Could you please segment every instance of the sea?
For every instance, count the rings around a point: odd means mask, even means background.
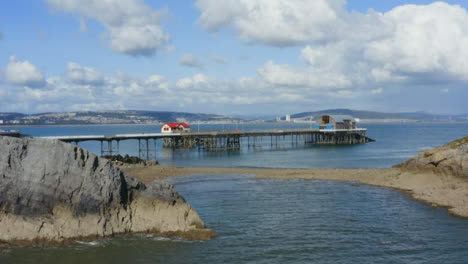
[[[208,175],[199,174],[168,179],[197,211],[208,227],[216,231],[217,237],[209,241],[191,241],[175,238],[161,238],[148,235],[123,235],[90,242],[80,242],[66,246],[10,246],[0,245],[0,263],[234,263],[468,263],[468,220],[450,215],[445,208],[434,208],[427,204],[413,200],[405,193],[395,190],[364,185],[353,182],[337,182],[314,180],[287,180],[257,179],[252,175]],[[157,141],[155,157],[162,165],[216,167],[319,168],[386,168],[410,158],[419,152],[468,135],[468,123],[433,123],[415,122],[411,123],[376,123],[359,125],[368,129],[367,135],[377,141],[365,144],[341,146],[312,146],[292,143],[290,138],[280,138],[279,143],[272,146],[270,137],[259,141],[256,147],[248,147],[244,141],[241,150],[230,152],[207,152],[196,149],[166,149]],[[159,133],[160,125],[101,125],[97,126],[64,126],[8,127],[32,136],[86,135],[108,135],[130,133]],[[191,130],[252,130],[306,128],[311,124],[274,123],[266,124],[193,125]],[[138,142],[130,140],[120,143],[120,153],[138,156]],[[97,142],[84,142],[79,145],[99,154],[101,145]]]

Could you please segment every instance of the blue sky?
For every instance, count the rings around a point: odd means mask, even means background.
[[[468,113],[465,103],[468,98],[468,52],[463,47],[468,46],[468,24],[467,1],[436,2],[432,1],[319,0],[315,1],[245,0],[152,1],[134,0],[109,1],[73,0],[18,0],[0,2],[0,111],[33,112],[124,109],[167,110],[232,114],[269,114],[273,115],[331,108],[349,108],[395,112],[408,111],[424,111],[436,113]]]

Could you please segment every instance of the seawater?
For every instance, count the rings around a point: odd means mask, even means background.
[[[196,149],[189,150],[183,149],[170,149],[162,148],[160,139],[157,144],[156,158],[161,164],[179,166],[240,167],[302,168],[378,168],[389,167],[413,156],[422,150],[431,148],[468,135],[468,123],[386,123],[382,124],[360,124],[360,126],[368,129],[367,135],[377,141],[368,144],[333,146],[310,146],[304,145],[292,146],[289,138],[280,139],[278,146],[271,146],[269,137],[264,137],[262,147],[248,148],[245,139],[241,151],[221,152],[207,152]],[[160,125],[106,125],[104,126],[65,126],[43,127],[17,127],[11,129],[19,129],[24,133],[35,136],[86,135],[109,135],[131,133],[160,133]],[[193,125],[191,130],[228,130],[233,131],[237,129],[246,131],[251,130],[282,129],[308,128],[311,124],[279,123],[266,123],[268,124],[210,125]],[[135,139],[120,142],[121,153],[138,156],[138,143]],[[100,142],[84,142],[79,145],[95,153],[100,153]]]
[[[126,235],[94,242],[60,247],[0,247],[0,263],[186,263],[468,263],[468,221],[448,214],[446,210],[432,208],[428,205],[410,199],[398,191],[353,183],[295,180],[264,180],[244,175],[197,175],[171,179],[177,189],[197,210],[208,226],[218,232],[218,237],[209,241],[190,241],[156,238],[145,235]]]
[[[250,175],[196,175],[168,179],[198,212],[207,225],[219,234],[215,239],[208,241],[190,241],[160,238],[144,235],[124,235],[88,243],[81,242],[70,246],[36,247],[18,247],[0,246],[0,263],[219,263],[434,263],[468,263],[468,220],[451,216],[445,209],[435,209],[426,204],[412,200],[406,195],[398,191],[352,183],[321,181],[257,179]],[[336,147],[309,147],[245,150],[235,155],[228,154],[212,156],[194,151],[176,151],[164,150],[159,159],[162,163],[176,165],[276,167],[386,167],[406,159],[421,150],[439,145],[468,134],[468,124],[462,123],[434,124],[415,123],[411,124],[367,124],[368,135],[378,141],[363,145]],[[155,133],[158,129],[151,126],[81,126],[77,127],[32,127],[21,129],[33,135],[93,134],[120,133],[124,130],[130,133],[146,131]],[[131,143],[126,151],[131,152]],[[90,144],[90,149],[97,147]]]

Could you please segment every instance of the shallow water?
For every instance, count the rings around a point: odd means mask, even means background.
[[[427,205],[410,199],[398,191],[352,183],[320,181],[256,179],[245,175],[199,175],[171,179],[180,193],[194,206],[210,228],[214,229],[220,235],[211,241],[190,241],[155,238],[143,235],[127,235],[95,242],[63,247],[41,248],[0,248],[0,263],[230,263],[438,263],[468,263],[468,221],[451,216],[443,209],[434,209]]]
[[[450,216],[445,209],[435,209],[425,204],[413,200],[403,193],[394,190],[351,183],[319,181],[256,179],[248,175],[198,175],[170,179],[177,189],[196,209],[208,226],[220,235],[211,241],[189,241],[159,238],[143,235],[126,235],[93,242],[60,247],[0,247],[0,263],[239,263],[468,263],[468,220]],[[210,154],[191,150],[164,150],[157,153],[162,164],[177,165],[256,167],[284,167],[297,168],[332,167],[345,168],[368,167],[387,167],[411,157],[419,151],[445,143],[468,134],[468,123],[449,123],[445,124],[414,123],[410,124],[366,124],[369,136],[377,140],[373,143],[350,146],[301,146],[292,148],[286,141],[280,147],[271,149],[267,145],[260,149],[243,148],[240,152]],[[25,134],[38,135],[107,134],[148,132],[158,132],[159,126],[71,126],[67,127],[35,127],[21,128]],[[130,141],[121,145],[123,153],[136,154],[136,143]],[[270,124],[243,126],[242,130],[272,128]],[[82,143],[87,148],[98,153],[98,143]],[[279,128],[287,128],[288,124],[282,124]],[[214,127],[201,126],[202,130]],[[294,124],[295,128],[307,126]]]

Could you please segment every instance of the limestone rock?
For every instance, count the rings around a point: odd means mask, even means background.
[[[418,155],[402,163],[395,166],[394,167],[411,170],[428,170],[440,174],[459,176],[468,178],[468,136],[454,141],[442,146],[432,149],[420,152]]]
[[[156,181],[148,185],[124,174],[108,160],[100,158],[80,147],[54,140],[38,139],[25,139],[6,137],[0,137],[0,241],[6,242],[19,241],[46,241],[59,242],[82,237],[102,237],[127,232],[153,232],[161,234],[172,233],[180,235],[198,233],[207,238],[213,233],[208,230],[196,212],[175,190],[172,186],[165,182]]]

